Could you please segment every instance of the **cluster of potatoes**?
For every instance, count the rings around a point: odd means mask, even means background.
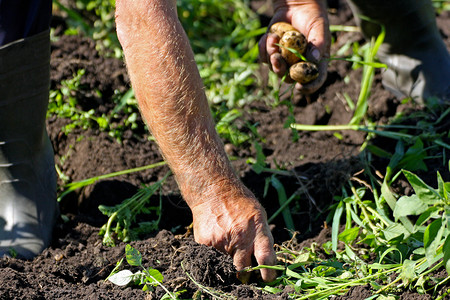
[[[304,61],[289,49],[293,49],[302,55],[305,53],[307,46],[307,41],[304,35],[298,31],[291,25],[289,23],[281,22],[273,24],[270,28],[270,33],[277,34],[280,38],[280,46],[281,55],[288,65],[289,71],[287,75],[286,82],[298,82],[302,84],[308,83],[316,79],[319,75],[319,71],[317,65],[311,62]]]

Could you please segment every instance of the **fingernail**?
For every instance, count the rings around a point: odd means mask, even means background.
[[[314,59],[318,61],[320,58],[320,51],[316,48],[311,52],[311,56],[312,55]]]

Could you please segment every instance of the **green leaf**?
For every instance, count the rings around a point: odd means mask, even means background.
[[[314,273],[321,277],[324,277],[332,275],[336,273],[336,268],[331,266],[319,265],[313,269],[313,273]]]
[[[358,258],[355,252],[346,244],[345,247],[345,252],[349,259],[350,258],[352,260],[356,261]]]
[[[405,169],[412,171],[420,170],[427,171],[427,167],[423,160],[424,160],[426,156],[426,152],[423,148],[423,143],[420,138],[418,138],[413,146],[409,148],[406,152],[404,156],[399,163],[400,166]]]
[[[388,158],[392,157],[392,154],[381,148],[374,145],[367,145],[366,148],[369,151],[373,154],[379,157],[384,158]]]
[[[303,279],[305,277],[303,276],[302,276],[296,272],[292,271],[290,268],[286,268],[286,276],[293,278],[299,279]]]
[[[441,229],[442,225],[442,219],[436,219],[438,220],[434,220],[431,224],[430,223],[427,227],[424,234],[424,246],[425,248],[429,247],[434,240],[437,236],[439,230]]]
[[[413,188],[416,193],[417,196],[424,202],[430,204],[435,204],[435,202],[440,200],[440,197],[436,190],[429,186],[421,179],[416,175],[406,170],[401,170]]]
[[[148,279],[147,282],[148,284],[157,285],[159,281],[160,284],[163,280],[163,276],[158,270],[154,269],[148,269],[147,272],[148,278],[149,276],[150,282]]]
[[[255,173],[260,174],[264,169],[266,165],[266,157],[263,152],[263,150],[261,146],[258,142],[255,141],[254,143],[254,147],[256,151],[256,162],[252,167],[255,172]]]
[[[423,202],[417,195],[414,195],[410,196],[403,196],[399,198],[395,205],[393,214],[396,220],[397,220],[401,217],[405,217],[411,215],[419,215],[426,211],[428,209],[428,205]]]
[[[443,262],[448,274],[450,274],[450,235],[448,235],[443,246],[443,254],[444,252]]]
[[[139,251],[131,246],[132,245],[127,244],[125,249],[127,262],[131,265],[134,266],[141,266],[142,264],[142,257]]]
[[[263,290],[271,294],[274,294],[282,292],[283,290],[279,288],[273,287],[271,287],[267,285],[265,286],[264,286]]]
[[[448,201],[448,197],[449,197],[448,193],[449,193],[447,189],[448,185],[444,182],[439,172],[437,172],[438,188],[438,192],[441,197],[447,201]]]
[[[109,281],[116,285],[120,286],[124,286],[131,282],[133,280],[134,276],[133,272],[132,272],[129,270],[122,270],[108,278]]]
[[[439,208],[434,206],[430,207],[420,215],[416,222],[415,227],[420,226],[422,225],[431,218],[437,216],[439,213]]]
[[[426,258],[429,265],[435,257],[437,248],[441,242],[441,239],[445,228],[445,224],[444,227],[441,218],[434,221],[430,224],[427,227],[424,234],[424,245]]]
[[[417,261],[414,261],[406,259],[403,263],[402,268],[401,274],[400,275],[405,285],[409,284],[416,276],[415,270],[416,262]]]
[[[394,223],[390,225],[383,230],[382,231],[385,237],[388,241],[392,240],[398,237],[403,234],[405,238],[406,237],[409,236],[409,233],[406,228],[402,225],[398,223]]]
[[[401,251],[396,247],[391,247],[387,249],[382,253],[379,260],[381,264],[382,260],[383,262],[384,257],[390,254],[393,256],[397,255],[401,258],[397,261],[401,262],[403,258],[403,255]]]
[[[399,140],[396,145],[395,151],[391,158],[386,171],[385,182],[386,180],[389,185],[389,181],[390,181],[395,170],[399,169],[398,168],[399,163],[404,156],[404,144],[402,140]]]
[[[318,281],[319,280],[315,280],[307,278],[303,278],[298,280],[295,285],[296,286],[300,287],[302,289],[306,289],[316,287],[320,284]],[[313,279],[317,279],[319,278],[315,278]]]
[[[422,247],[418,248],[416,248],[413,252],[414,254],[419,255],[425,255],[425,249]]]
[[[276,177],[274,174],[271,178],[271,182],[273,187],[277,190],[278,197],[280,206],[283,206],[284,203],[287,202],[287,198],[284,186],[283,185]],[[293,231],[295,231],[295,227],[294,223],[289,207],[286,206],[283,210],[282,213],[285,223],[287,228]]]
[[[394,210],[396,202],[396,198],[395,196],[390,189],[389,186],[387,173],[386,172],[386,176],[383,182],[381,189],[381,195],[384,199],[388,205],[391,210]]]
[[[353,227],[355,228],[350,228],[345,230],[341,233],[339,235],[339,240],[340,240],[347,244],[352,244],[352,242],[354,242],[358,236],[360,227]]]
[[[340,201],[336,209],[333,217],[332,228],[332,249],[335,253],[337,251],[338,237],[340,223],[340,219],[344,209],[344,202],[342,201]]]

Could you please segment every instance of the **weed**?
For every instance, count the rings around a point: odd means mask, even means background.
[[[216,130],[221,138],[232,143],[234,146],[238,147],[251,139],[251,135],[238,128],[235,121],[243,115],[242,112],[237,109],[232,109],[230,110],[223,105],[221,105],[215,112],[215,119],[219,119],[216,123]]]
[[[118,176],[150,169],[161,166],[166,165],[165,161],[160,162],[144,166],[125,170],[97,176],[76,182],[69,183],[62,187],[64,191],[60,195],[58,198],[58,202],[62,200],[66,195],[76,190],[87,186],[96,183],[97,181],[115,177]]]
[[[137,239],[140,233],[147,233],[158,229],[158,225],[161,218],[160,209],[161,211],[162,199],[160,194],[159,206],[155,207],[148,207],[147,205],[151,198],[171,173],[169,171],[161,180],[156,183],[140,189],[135,195],[130,198],[126,199],[121,203],[112,207],[101,205],[98,207],[101,212],[109,217],[107,223],[103,225],[98,235],[103,235],[103,244],[111,246],[115,246],[115,237],[120,240],[126,242],[132,241]],[[149,222],[140,222],[136,228],[132,227],[136,221],[136,216],[140,214],[149,214],[154,210],[159,219]]]
[[[163,299],[178,299],[178,293],[171,292],[162,284],[163,280],[163,276],[157,269],[147,268],[143,267],[142,262],[142,256],[138,250],[127,244],[125,248],[125,253],[126,259],[129,265],[139,267],[143,270],[134,273],[130,270],[126,269],[119,271],[117,271],[123,262],[123,258],[118,262],[116,266],[111,273],[105,280],[108,280],[114,284],[120,286],[125,286],[131,283],[135,285],[143,285],[143,291],[153,291],[154,287],[159,286],[167,293],[163,297]]]
[[[117,59],[123,57],[123,52],[116,35],[114,14],[115,8],[115,0],[77,0],[69,5],[65,5],[60,0],[55,0],[54,2],[57,8],[63,11],[70,17],[66,19],[68,27],[65,34],[79,34],[81,33],[94,39],[97,43],[97,48],[103,55],[109,55],[113,54]],[[104,50],[109,49],[109,51]]]

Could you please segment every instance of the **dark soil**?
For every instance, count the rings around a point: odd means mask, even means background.
[[[159,181],[169,170],[166,166],[101,181],[66,196],[60,204],[62,214],[67,217],[65,222],[61,219],[55,228],[53,241],[50,247],[33,260],[27,261],[11,258],[0,258],[0,299],[160,299],[165,292],[159,287],[149,294],[136,287],[118,287],[104,281],[119,260],[124,257],[124,242],[115,247],[103,246],[98,232],[107,219],[97,208],[100,204],[114,205],[133,195],[141,186]],[[262,102],[246,106],[247,114],[244,118],[258,125],[258,132],[264,138],[263,151],[272,167],[281,166],[297,175],[280,177],[288,195],[302,188],[301,200],[291,207],[296,226],[298,247],[310,246],[313,241],[321,244],[330,239],[330,231],[325,222],[333,194],[339,194],[342,184],[363,168],[358,157],[365,134],[354,132],[343,132],[341,140],[328,132],[300,132],[296,142],[291,130],[283,127],[290,113],[286,105],[273,108]],[[190,211],[183,201],[174,180],[169,177],[161,192],[163,197],[161,231],[151,233],[130,244],[142,253],[144,266],[158,269],[164,275],[164,285],[171,291],[185,291],[180,297],[188,299],[198,295],[199,287],[188,277],[187,272],[199,284],[230,293],[239,299],[288,299],[288,290],[276,296],[264,294],[256,288],[256,284],[239,284],[230,258],[214,249],[195,243],[192,236],[184,229],[193,221]],[[121,144],[106,133],[94,128],[86,130],[76,129],[64,135],[61,131],[68,121],[51,117],[46,124],[55,150],[55,160],[60,171],[74,181],[162,161],[157,145],[150,140],[142,120],[138,119],[139,129],[124,131]],[[60,19],[56,18],[53,25],[60,39],[52,44],[52,89],[59,88],[62,80],[69,79],[81,68],[85,70],[80,89],[75,95],[82,109],[94,109],[97,116],[109,112],[116,106],[112,99],[116,93],[122,93],[130,88],[124,62],[113,58],[107,58],[96,51],[95,42],[86,37],[61,35],[62,29]],[[350,62],[331,62],[327,83],[315,94],[309,97],[293,95],[295,122],[307,124],[346,124],[353,114],[346,107],[343,94],[347,93],[352,99],[357,99],[361,77],[361,69],[352,70]],[[237,149],[230,146],[234,167],[244,182],[258,197],[270,216],[277,210],[276,191],[270,187],[264,198],[265,176],[257,175],[246,162],[247,157],[255,157],[255,149],[250,145]],[[369,112],[375,122],[385,123],[398,112],[409,109],[383,88],[378,74],[371,94]],[[351,13],[346,5],[337,1],[330,1],[333,5],[330,14],[331,24],[354,25]],[[285,228],[280,217],[271,224],[276,243],[280,244],[292,237]],[[373,295],[369,286],[352,287],[348,294],[334,299],[362,299]],[[349,40],[362,41],[364,37],[357,33],[336,33],[333,53]],[[447,12],[439,16],[438,22],[448,47],[450,42],[450,18]],[[427,296],[406,292],[400,299],[432,299]],[[118,124],[126,118],[126,114],[119,112],[116,120]],[[260,15],[265,27],[270,11]],[[431,173],[430,181],[434,183],[436,166]],[[380,171],[385,167],[386,161],[379,161]],[[259,7],[262,3],[254,2],[252,6]],[[204,294],[201,299],[212,297]]]

